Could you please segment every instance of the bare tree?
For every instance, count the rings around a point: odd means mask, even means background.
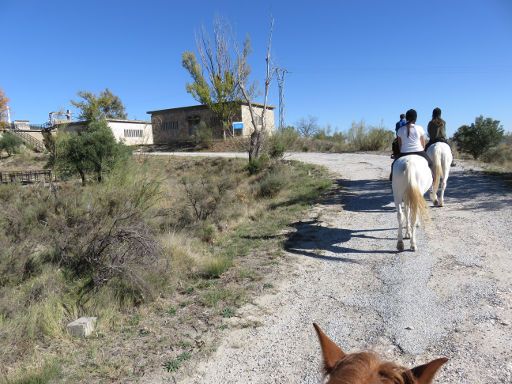
[[[265,62],[266,60],[266,70],[264,86],[264,98],[263,109],[261,117],[262,123],[260,128],[256,121],[256,114],[254,110],[252,100],[254,96],[254,89],[247,89],[246,84],[248,83],[249,67],[246,60],[248,47],[245,43],[242,52],[238,52],[238,58],[237,83],[241,90],[243,96],[249,107],[249,108],[253,130],[250,137],[249,156],[249,162],[259,158],[267,126],[265,116],[267,108],[269,88],[275,71],[272,67],[271,58],[271,48],[274,19],[271,17],[270,24],[270,29]]]
[[[296,129],[299,134],[305,137],[310,137],[314,135],[319,131],[318,118],[310,115],[306,118],[301,118],[296,124]]]

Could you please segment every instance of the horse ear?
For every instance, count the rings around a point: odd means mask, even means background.
[[[446,358],[439,358],[428,363],[420,366],[418,366],[410,370],[412,374],[417,380],[417,384],[430,384],[439,368],[449,360]]]
[[[317,324],[313,323],[318,336],[322,351],[324,362],[324,368],[326,373],[330,373],[335,367],[337,362],[345,357],[345,353],[330,339],[326,336]]]

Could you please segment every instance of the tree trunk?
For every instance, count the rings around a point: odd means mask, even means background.
[[[250,140],[249,157],[249,161],[257,160],[258,159],[260,155],[261,143],[261,132],[258,130],[254,130],[251,135]]]
[[[85,186],[86,184],[85,172],[81,169],[78,169],[78,171],[80,175],[82,183],[82,186]]]

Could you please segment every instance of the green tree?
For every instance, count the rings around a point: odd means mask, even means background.
[[[228,24],[217,17],[213,24],[213,40],[203,28],[199,34],[196,44],[200,59],[200,63],[193,52],[189,51],[184,52],[182,56],[182,65],[189,73],[194,81],[186,84],[186,90],[199,102],[208,106],[222,123],[224,137],[231,131],[230,126],[239,110],[242,97],[237,80],[239,68],[235,48],[232,42]],[[246,38],[242,55],[247,56],[250,52],[250,40]],[[245,65],[244,70],[249,74],[250,68]]]
[[[83,136],[79,134],[63,132],[58,132],[56,140],[56,149],[55,166],[58,173],[66,176],[73,175],[77,173],[79,174],[83,185],[86,185],[86,175],[92,168],[91,164],[88,158],[88,148],[85,147],[83,143]]]
[[[19,137],[15,135],[10,132],[4,132],[0,138],[0,153],[3,149],[7,152],[8,156],[10,156],[14,153],[18,152],[19,148],[23,143],[23,142]]]
[[[485,118],[482,116],[478,116],[470,126],[464,125],[457,130],[452,139],[457,145],[460,150],[471,154],[476,159],[477,159],[490,148],[499,144],[504,136],[504,130],[499,121],[491,118]]]
[[[83,100],[73,101],[70,103],[80,110],[79,118],[87,121],[106,119],[106,118],[121,119],[126,119],[127,117],[124,106],[120,98],[114,94],[107,88],[98,95],[85,91],[78,92],[78,96]]]
[[[64,174],[79,174],[84,186],[86,183],[86,174],[90,172],[94,172],[98,182],[102,181],[104,173],[110,171],[117,162],[128,157],[130,151],[123,143],[117,143],[106,121],[105,119],[91,121],[86,129],[77,133],[59,133],[56,142],[56,165],[58,170]]]
[[[42,133],[43,139],[43,144],[45,148],[49,153],[49,158],[47,163],[45,167],[47,168],[51,168],[54,166],[56,157],[56,141],[50,129],[43,129],[41,133]]]

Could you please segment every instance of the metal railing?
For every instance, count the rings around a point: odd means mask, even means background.
[[[0,172],[0,183],[19,183],[26,184],[38,182],[53,182],[52,171],[50,170],[32,170],[30,171],[14,171]]]
[[[45,147],[42,141],[38,140],[28,133],[17,129],[12,129],[9,131],[21,138],[24,142],[38,151],[43,152],[45,151]]]

